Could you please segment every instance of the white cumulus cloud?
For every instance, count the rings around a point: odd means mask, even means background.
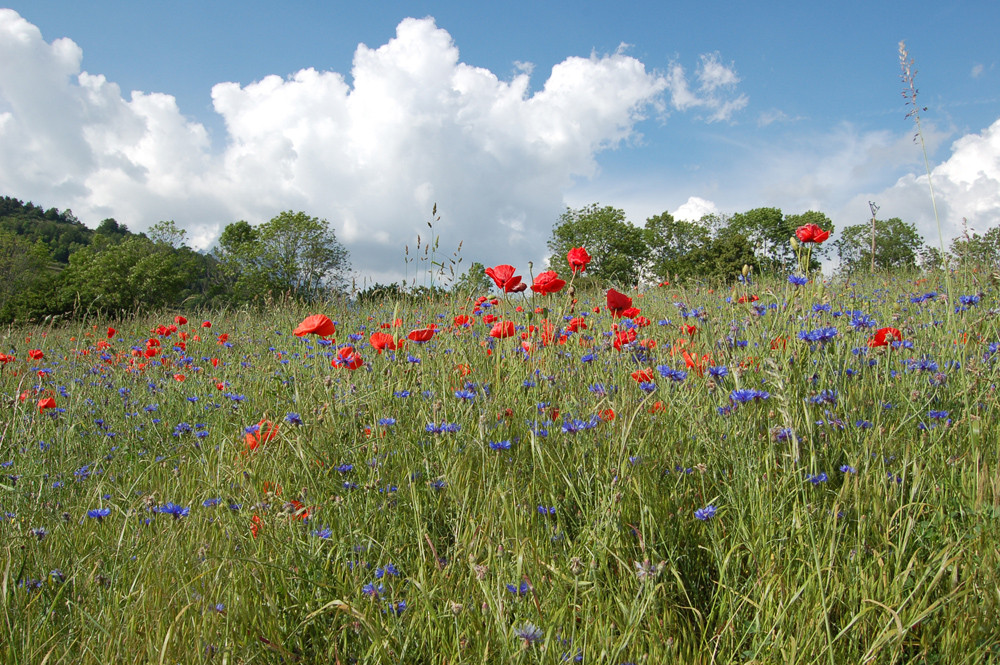
[[[84,54],[69,38],[46,42],[39,30],[12,10],[0,10],[0,181],[2,193],[73,211],[91,225],[110,215],[139,232],[162,219],[175,219],[197,246],[208,247],[226,224],[242,218],[257,224],[288,208],[328,219],[351,252],[355,269],[372,279],[391,281],[414,269],[404,266],[404,246],[409,245],[412,257],[417,234],[429,235],[425,224],[436,201],[441,218],[432,232],[441,236],[440,254],[449,255],[462,240],[464,264],[541,261],[553,222],[563,209],[563,195],[576,178],[593,176],[597,170],[596,155],[636,136],[636,126],[650,109],[657,111],[670,81],[623,53],[568,58],[554,66],[539,90],[529,94],[531,64],[517,63],[509,81],[462,62],[451,36],[430,18],[402,20],[393,39],[378,47],[357,46],[349,81],[339,72],[304,69],[285,77],[270,75],[248,84],[221,82],[211,89],[214,108],[226,125],[225,147],[214,152],[205,127],[186,116],[169,93],[133,91],[126,97],[115,83],[83,70]],[[699,68],[702,101],[735,84],[734,74],[711,58]],[[701,101],[715,115],[723,107]]]
[[[980,233],[1000,224],[1000,118],[980,133],[964,135],[952,143],[950,157],[932,169],[930,177],[946,250],[952,239],[962,234],[965,226]],[[867,200],[874,200],[880,207],[879,218],[898,217],[915,225],[930,246],[939,247],[938,225],[934,215],[927,174],[915,171],[900,178],[894,185],[879,192],[857,197],[851,202],[856,209]]]

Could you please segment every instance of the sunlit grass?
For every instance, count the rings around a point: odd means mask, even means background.
[[[408,302],[203,313],[161,336],[173,313],[6,332],[0,389],[5,400],[0,461],[1,662],[394,662],[409,663],[648,662],[984,662],[998,658],[1000,479],[998,471],[996,291],[956,276],[955,292],[980,299],[948,303],[938,283],[902,278],[843,284],[765,282],[726,289],[660,287],[629,294],[650,325],[636,329],[638,344],[617,348],[603,293],[503,299],[474,313],[475,300]],[[291,335],[298,322],[316,312],[338,322],[335,344]],[[378,354],[367,341],[379,329],[398,338],[435,323],[433,339]],[[495,340],[482,317],[491,314],[518,324],[517,336]],[[868,347],[876,328],[900,329],[904,345]],[[365,360],[357,370],[330,365],[347,343]],[[247,428],[263,422],[258,439],[277,424],[277,436],[248,451]],[[799,333],[833,328],[829,342],[802,340]],[[559,338],[572,317],[584,317],[587,327]],[[631,375],[649,368],[649,393]],[[146,358],[149,338],[162,341],[158,354]],[[58,406],[38,412],[39,399],[52,396]],[[471,326],[454,326],[458,314],[473,317]],[[542,343],[546,318],[555,328]]]

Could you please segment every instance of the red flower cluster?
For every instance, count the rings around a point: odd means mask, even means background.
[[[823,230],[815,224],[807,224],[797,228],[795,232],[797,238],[804,243],[813,243],[820,244],[827,240],[830,236],[830,232]]]
[[[301,337],[307,334],[315,334],[325,338],[335,334],[335,325],[327,316],[320,314],[307,316],[292,333],[295,335]]]
[[[903,341],[902,332],[895,328],[887,327],[877,330],[875,333],[868,341],[868,347],[883,347],[888,346],[895,341]]]
[[[578,272],[582,273],[586,268],[592,258],[585,248],[580,247],[571,249],[567,255],[567,259],[573,273],[575,276]]]
[[[514,275],[515,270],[513,266],[506,264],[502,264],[494,267],[485,269],[485,273],[492,278],[497,287],[508,293],[516,293],[524,291],[528,286],[521,281],[522,277]]]
[[[565,281],[559,278],[555,271],[544,271],[535,277],[534,281],[531,287],[532,291],[544,295],[559,292],[565,285]]]

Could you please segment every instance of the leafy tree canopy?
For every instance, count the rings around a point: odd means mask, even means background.
[[[886,270],[914,268],[924,241],[913,224],[905,223],[899,217],[886,220],[875,220],[875,249],[874,262],[876,270]],[[870,270],[872,262],[872,223],[864,223],[843,228],[834,244],[841,262],[840,269],[847,273]]]
[[[567,208],[554,227],[547,248],[552,252],[548,268],[564,274],[568,269],[565,256],[573,247],[585,247],[592,258],[586,272],[591,276],[612,284],[631,285],[638,283],[644,266],[648,249],[642,230],[627,221],[622,210],[595,203],[580,209]]]

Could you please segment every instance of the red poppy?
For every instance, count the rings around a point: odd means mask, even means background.
[[[112,327],[108,327],[107,332],[107,339],[111,339],[116,333],[116,329]]]
[[[535,277],[534,281],[531,287],[531,291],[544,295],[555,293],[562,289],[565,285],[565,281],[559,278],[555,271],[544,271]]]
[[[619,331],[615,333],[614,338],[613,345],[615,349],[620,351],[622,347],[635,342],[637,338],[637,331],[633,328],[623,331]]]
[[[584,318],[580,317],[575,317],[570,320],[569,325],[566,327],[566,331],[571,332],[576,332],[582,329],[588,329]]]
[[[521,277],[514,275],[515,270],[513,266],[506,264],[502,264],[494,267],[485,269],[485,273],[492,278],[497,287],[508,293],[515,292],[523,292],[528,286],[521,282]]]
[[[567,255],[568,262],[574,275],[578,272],[582,273],[586,268],[592,258],[585,248],[580,247],[571,249]]]
[[[620,316],[623,318],[628,318],[633,319],[641,313],[641,309],[636,307],[629,307],[622,311]]]
[[[515,324],[511,321],[498,321],[493,327],[490,332],[490,336],[496,338],[504,338],[513,336],[515,333]]]
[[[38,410],[41,414],[45,409],[52,408],[56,408],[56,403],[53,397],[46,397],[38,400]]]
[[[256,514],[251,517],[252,526],[251,527],[251,535],[255,540],[258,534],[261,522],[261,518]]]
[[[337,367],[345,367],[350,370],[356,370],[364,364],[363,358],[350,346],[345,346],[339,350],[337,356],[331,361],[331,365]]]
[[[174,374],[173,377],[176,381],[181,382],[183,382],[186,378],[184,374],[177,373],[179,374]]]
[[[605,422],[609,422],[615,419],[616,415],[613,409],[608,408],[601,411],[598,415],[601,420]]]
[[[292,333],[295,335],[301,337],[307,334],[315,334],[324,337],[335,335],[335,328],[334,324],[327,316],[320,314],[307,316]]]
[[[183,316],[181,315],[177,315],[174,320],[176,325],[184,325],[187,323],[187,319]]]
[[[210,321],[203,321],[201,325],[202,328],[211,328],[212,325]]]
[[[392,335],[380,332],[375,332],[370,337],[369,341],[372,347],[376,349],[379,354],[385,349],[396,350],[396,342]]]
[[[637,370],[632,372],[631,377],[636,381],[640,383],[648,382],[652,381],[654,376],[652,368],[645,368],[647,369]]]
[[[41,350],[37,349],[33,349],[28,352],[29,357],[33,360],[40,360],[44,358],[44,354]]]
[[[903,341],[902,332],[895,328],[887,327],[877,330],[875,333],[868,341],[868,347],[879,347],[888,346],[895,341]]]
[[[680,327],[682,333],[686,334],[690,336],[694,336],[698,332],[698,328],[694,325],[690,325],[682,324]]]
[[[219,335],[218,334],[217,343],[221,345],[226,343],[227,342],[229,337],[227,333],[223,333]]]
[[[474,322],[472,318],[467,315],[458,315],[454,317],[453,322],[454,326],[459,327],[466,327]]]
[[[812,243],[821,244],[829,238],[831,232],[823,230],[815,224],[807,224],[797,228],[795,232],[797,238],[804,243]]]
[[[412,341],[421,343],[429,341],[433,336],[436,331],[435,326],[432,324],[431,326],[420,329],[416,329],[410,332],[407,337]]]
[[[621,293],[612,288],[607,291],[607,309],[611,312],[613,317],[618,318],[622,316],[624,311],[632,307],[632,299],[624,294]]]
[[[264,444],[269,442],[277,436],[280,426],[265,419],[263,419],[258,423],[256,431],[247,433],[245,439],[247,450],[253,451]]]

